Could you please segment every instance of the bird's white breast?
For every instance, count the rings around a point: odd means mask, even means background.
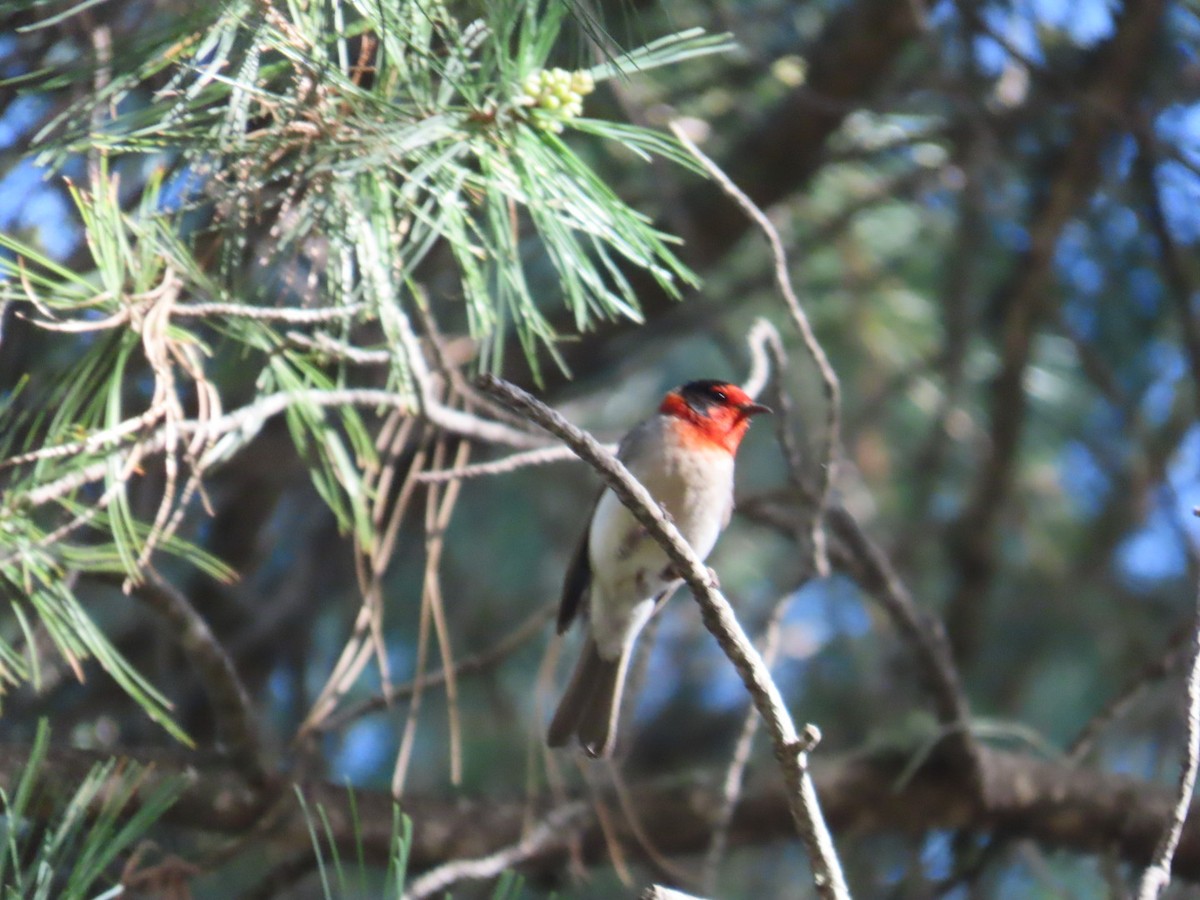
[[[603,657],[615,658],[625,642],[635,636],[653,611],[654,599],[673,579],[666,577],[669,559],[609,489],[600,498],[591,526],[588,546],[592,569],[591,630]],[[721,448],[684,449],[676,445],[669,424],[653,419],[631,443],[625,464],[659,502],[684,537],[702,559],[708,557],[728,517],[732,504],[734,456]]]

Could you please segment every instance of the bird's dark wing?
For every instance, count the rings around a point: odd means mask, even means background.
[[[588,519],[589,526],[582,534],[566,573],[557,621],[557,629],[560,634],[568,629],[583,606],[584,598],[592,580],[592,573],[589,552],[590,523],[594,517],[596,508],[603,493],[602,489],[591,509]],[[621,442],[617,452],[618,459],[626,460],[637,455],[639,445],[653,438],[652,422],[644,422],[629,432]]]
[[[590,584],[592,575],[589,552],[589,543],[590,527],[585,528],[569,565],[566,573],[557,621],[557,630],[560,635],[567,630],[577,615],[582,605],[584,596]]]

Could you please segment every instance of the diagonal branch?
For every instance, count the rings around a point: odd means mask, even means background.
[[[829,527],[844,552],[846,566],[863,587],[880,601],[905,641],[912,647],[923,679],[932,694],[939,721],[948,728],[947,743],[962,762],[967,763],[978,790],[986,784],[979,748],[971,735],[969,706],[941,621],[918,607],[884,553],[870,540],[851,513],[842,506],[833,506],[828,512]]]
[[[185,594],[153,568],[148,567],[149,579],[135,587],[136,596],[161,615],[170,624],[172,634],[179,642],[203,684],[230,758],[252,784],[264,784],[268,777],[264,764],[260,737],[253,705],[229,654]]]
[[[808,767],[808,754],[820,735],[812,725],[807,727],[804,739],[799,736],[782,697],[759,653],[741,628],[727,600],[715,586],[713,576],[665,515],[653,497],[612,454],[606,452],[595,440],[525,392],[493,376],[483,376],[478,383],[481,389],[561,439],[604,478],[610,488],[657,542],[688,585],[701,608],[704,623],[736,668],[768,728],[786,785],[788,806],[807,849],[817,892],[824,898],[849,898],[849,894],[831,838],[824,821]]]

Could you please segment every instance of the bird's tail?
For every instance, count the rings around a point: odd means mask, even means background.
[[[610,660],[603,658],[594,639],[589,635],[583,648],[579,661],[549,726],[547,741],[551,747],[564,746],[574,734],[586,752],[593,757],[610,757],[615,745],[616,727],[632,643],[628,641],[619,658]]]

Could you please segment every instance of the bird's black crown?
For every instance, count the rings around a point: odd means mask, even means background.
[[[690,407],[698,412],[703,412],[715,406],[725,406],[729,401],[727,391],[730,386],[729,382],[711,379],[688,382],[678,389],[678,393]]]

